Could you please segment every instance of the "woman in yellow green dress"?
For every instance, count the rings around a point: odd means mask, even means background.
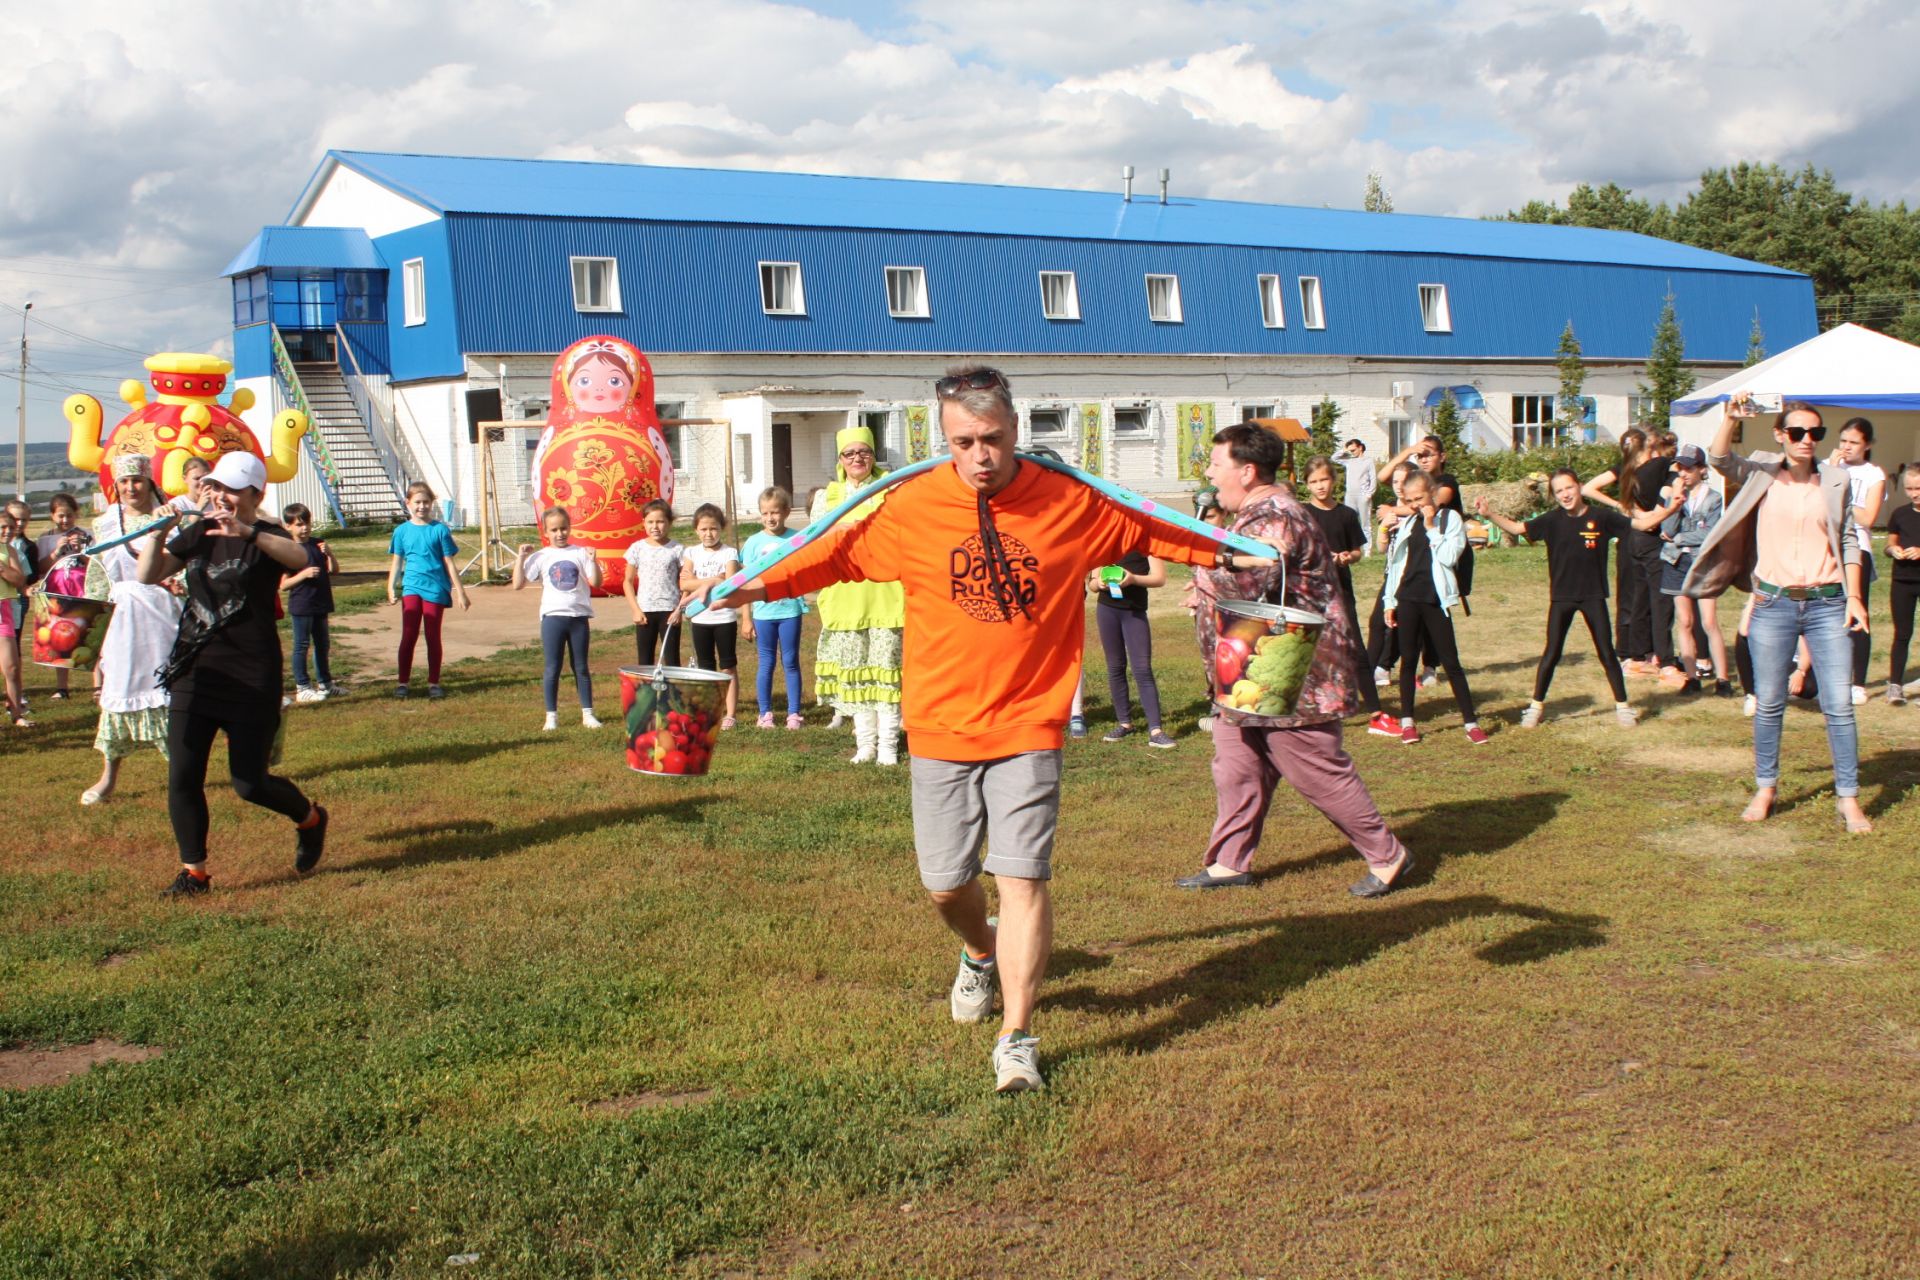
[[[843,715],[854,720],[857,748],[853,763],[897,764],[900,727],[901,666],[904,593],[898,582],[845,582],[824,589],[817,595],[822,628],[816,652],[816,701],[833,705],[836,721]],[[875,440],[868,427],[851,426],[836,434],[838,461],[835,479],[818,494],[808,515],[812,521],[886,473],[876,467]],[[848,523],[866,517],[885,500],[880,494],[849,515]]]

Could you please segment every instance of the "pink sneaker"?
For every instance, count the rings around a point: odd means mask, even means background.
[[[761,729],[772,729],[776,727],[775,717],[772,712],[768,712],[759,714],[756,724],[756,728]]]
[[[785,726],[789,731],[802,729],[804,725],[804,720],[802,715],[796,713],[787,715]]]
[[[1403,745],[1416,745],[1420,743],[1421,735],[1415,726],[1405,726],[1400,731],[1400,739]]]
[[[1471,745],[1485,745],[1489,740],[1489,736],[1476,724],[1465,728],[1466,735]]]

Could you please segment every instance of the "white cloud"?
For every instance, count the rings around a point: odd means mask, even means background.
[[[432,0],[354,7],[282,6],[268,23],[234,0],[102,0],[12,13],[0,74],[10,125],[0,136],[0,300],[37,299],[45,316],[80,333],[141,350],[215,339],[226,326],[227,292],[213,275],[261,224],[279,220],[328,146],[633,160],[1115,189],[1120,165],[1172,169],[1174,193],[1354,206],[1367,170],[1380,170],[1401,211],[1480,215],[1563,194],[1577,181],[1617,181],[1659,198],[1680,195],[1703,168],[1749,159],[1832,168],[1841,184],[1875,199],[1920,199],[1910,133],[1919,94],[1905,64],[1920,43],[1920,11],[1907,0],[1847,0],[1824,9],[1786,0],[1602,0],[1582,6],[1490,0],[1412,7],[1390,0],[1305,0],[1287,5],[1168,0],[1127,11],[1098,0],[980,0],[968,6],[905,0],[880,34],[789,2],[710,0],[696,11],[667,0]],[[47,365],[102,379],[132,357],[47,336]],[[25,274],[30,254],[114,267],[114,272]],[[42,413],[35,436],[58,434]]]

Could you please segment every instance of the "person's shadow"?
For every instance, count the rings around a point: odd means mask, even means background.
[[[1416,858],[1406,883],[1413,886],[1428,881],[1439,864],[1450,858],[1494,853],[1522,843],[1552,820],[1561,804],[1570,798],[1564,791],[1539,791],[1435,803],[1384,815],[1397,836]],[[1355,856],[1350,845],[1345,843],[1302,858],[1273,862],[1253,872],[1256,883],[1303,871],[1351,863]],[[1267,829],[1271,833],[1276,823],[1270,815]],[[1403,821],[1407,813],[1418,813],[1411,822]]]
[[[1129,992],[1100,991],[1085,983],[1046,993],[1047,1005],[1110,1014],[1155,1010],[1159,1013],[1144,1026],[1077,1048],[1068,1056],[1151,1050],[1247,1008],[1272,1004],[1296,988],[1332,972],[1365,963],[1387,949],[1460,920],[1508,916],[1531,922],[1474,954],[1479,961],[1500,966],[1530,963],[1566,952],[1605,945],[1607,918],[1506,901],[1488,893],[1441,899],[1414,899],[1383,907],[1359,906],[1343,911],[1279,917],[1132,939],[1125,946],[1131,954],[1152,946],[1206,939],[1241,939],[1190,968]],[[1113,955],[1064,948],[1055,953],[1055,971],[1084,972],[1111,965]]]
[[[392,854],[337,863],[324,869],[328,873],[381,870],[451,861],[486,859],[623,824],[656,821],[684,824],[698,822],[701,809],[715,798],[707,795],[691,795],[672,800],[589,810],[512,825],[498,824],[488,819],[467,819],[392,829],[369,834],[366,838],[371,843],[401,846]]]

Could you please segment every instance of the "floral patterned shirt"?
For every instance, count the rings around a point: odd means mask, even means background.
[[[1261,716],[1215,704],[1211,711],[1233,725],[1249,728],[1274,729],[1301,727],[1342,719],[1358,710],[1359,639],[1340,595],[1332,552],[1316,523],[1297,500],[1275,493],[1247,506],[1236,515],[1231,531],[1273,545],[1282,552],[1280,561],[1268,569],[1196,570],[1193,578],[1201,603],[1195,619],[1204,663],[1212,665],[1216,637],[1211,603],[1213,599],[1274,600],[1284,578],[1285,598],[1277,602],[1326,616],[1327,620],[1293,716]]]

